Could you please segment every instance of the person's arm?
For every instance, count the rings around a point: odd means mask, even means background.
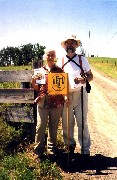
[[[86,75],[86,77],[85,82],[87,78],[88,83],[89,82],[93,80],[93,76],[90,65],[89,64],[88,60],[84,57],[82,57],[82,66]],[[81,83],[84,83],[83,79],[81,77]]]
[[[90,69],[87,73],[86,71],[86,76],[88,77],[84,78],[82,77],[80,78],[75,78],[74,80],[76,84],[82,83],[81,84],[87,83],[86,82],[86,78],[88,80],[88,82],[92,81],[93,79],[93,75]]]
[[[89,82],[93,80],[93,75],[90,69],[87,73],[86,71],[87,78],[86,78],[88,81]]]
[[[39,89],[39,85],[37,84],[36,83],[36,79],[37,81],[38,77],[33,75],[32,78],[32,83],[31,81],[32,85],[32,86],[38,93]]]

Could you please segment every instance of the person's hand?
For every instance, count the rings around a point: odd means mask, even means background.
[[[43,92],[41,95],[37,97],[34,101],[35,104],[39,103],[44,96],[45,98],[45,94]]]
[[[69,105],[69,100],[67,96],[65,96],[65,102],[68,107]]]
[[[79,83],[83,84],[87,82],[86,81],[85,78],[77,78],[77,76],[74,80],[75,84],[79,84]]]
[[[40,74],[37,74],[32,76],[32,82],[31,80],[32,86],[37,92],[39,91],[39,87],[37,83],[36,84],[36,80],[40,80],[40,76],[41,78]]]
[[[36,80],[34,81],[42,79],[42,74],[41,73],[37,73],[37,74],[32,76],[32,79]]]

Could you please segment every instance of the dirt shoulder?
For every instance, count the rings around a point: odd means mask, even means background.
[[[92,88],[91,93],[89,96],[89,114],[88,112],[89,119],[90,131],[92,132],[93,128],[94,129],[99,133],[100,137],[100,139],[103,137],[108,140],[109,143],[105,143],[101,140],[102,145],[104,144],[105,148],[107,144],[107,148],[108,152],[107,154],[104,153],[105,155],[113,156],[111,157],[116,156],[117,158],[117,130],[116,132],[117,126],[117,84],[116,82],[106,78],[97,73],[94,69],[93,71],[94,77],[94,79],[91,84]],[[102,150],[103,152],[103,147]],[[109,145],[110,143],[110,147]]]
[[[68,175],[68,173],[65,173],[65,180],[68,179],[72,179],[76,180],[81,179],[99,179],[108,180],[117,179],[117,80],[113,80],[113,79],[103,75],[101,72],[101,74],[94,69],[92,67],[92,71],[94,75],[94,79],[91,83],[91,91],[89,95],[89,108],[88,115],[89,129],[91,137],[91,154],[90,158],[85,161],[85,159],[77,158],[76,159],[77,162],[71,162],[72,171],[73,172]],[[77,139],[77,127],[75,127],[75,136]],[[77,151],[79,148],[77,144]]]

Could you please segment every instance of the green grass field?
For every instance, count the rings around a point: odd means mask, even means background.
[[[88,59],[91,66],[107,75],[108,76],[112,78],[117,79],[117,58],[113,58],[99,57],[90,57],[86,58]]]
[[[31,65],[27,66],[12,66],[0,67],[0,70],[31,70],[32,69]]]
[[[99,57],[89,57],[87,58],[91,66],[102,72],[108,76],[112,78],[117,79],[117,58],[113,58]],[[0,70],[26,70],[26,69],[30,70],[32,69],[31,65],[29,66],[12,66],[4,67],[0,67]]]

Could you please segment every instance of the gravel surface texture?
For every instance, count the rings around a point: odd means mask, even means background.
[[[93,180],[97,179],[102,180],[116,180],[117,178],[117,80],[112,79],[108,77],[103,74],[101,74],[94,69],[92,69],[93,75],[94,73],[94,78],[92,82],[91,83],[91,91],[89,94],[89,108],[88,115],[89,129],[91,137],[91,150],[90,148],[91,153],[90,157],[83,157],[79,154],[80,152],[80,148],[78,143],[75,151],[76,152],[73,158],[66,156],[66,159],[62,160],[64,161],[61,166],[63,170],[64,179],[67,180]],[[75,125],[75,137],[77,140],[77,128]],[[66,163],[64,163],[68,161],[68,165],[66,167]]]

